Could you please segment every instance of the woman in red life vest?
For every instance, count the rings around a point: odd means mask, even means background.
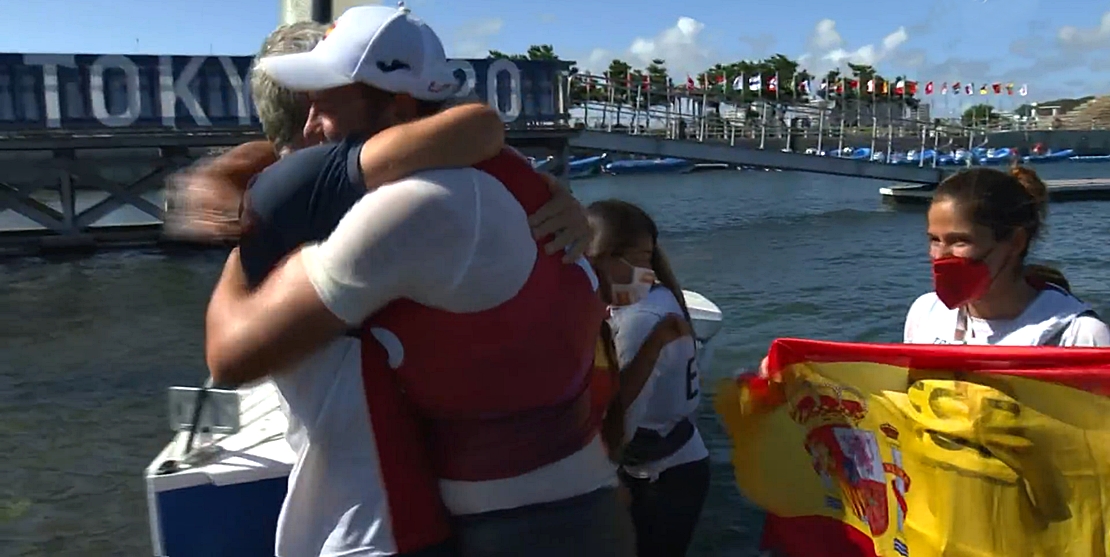
[[[1031,265],[1024,262],[1030,248],[1042,231],[1047,210],[1048,189],[1031,168],[1015,166],[1008,172],[984,168],[971,169],[949,177],[938,186],[927,214],[927,233],[935,290],[918,297],[905,317],[904,343],[1027,346],[1072,346],[1095,347],[1110,346],[1110,331],[1089,306],[1071,294],[1069,283],[1059,271],[1043,265]],[[791,519],[769,515],[765,523],[762,546],[776,556],[801,555],[801,550],[790,543],[800,536]],[[766,357],[761,364],[761,375],[768,375]]]
[[[619,410],[623,418],[626,443],[619,455],[621,479],[631,495],[631,510],[637,538],[638,556],[684,556],[705,500],[709,479],[708,452],[694,423],[700,397],[700,385],[692,327],[682,291],[658,242],[658,230],[651,217],[639,207],[617,199],[595,202],[586,209],[596,236],[586,252],[599,276],[602,295],[610,305],[609,325],[620,370],[616,401],[609,414]]]

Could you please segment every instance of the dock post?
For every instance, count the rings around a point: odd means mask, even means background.
[[[71,172],[73,160],[73,152],[69,150],[62,151],[56,150],[53,156],[58,159],[63,159],[63,164],[59,165],[59,178],[58,183],[63,225],[66,234],[77,234],[76,206],[73,179]]]
[[[923,157],[925,148],[926,140],[926,136],[927,130],[923,125],[921,133],[921,143],[919,161],[919,167],[924,167],[924,159]],[[934,156],[935,159],[935,153]]]
[[[822,153],[823,143],[825,116],[827,110],[826,101],[823,100],[819,105],[819,122],[817,144],[818,155]]]
[[[872,103],[871,111],[872,117],[871,142],[870,141],[871,160],[874,161],[876,144],[877,124],[877,117],[875,111],[874,103]]]
[[[934,170],[938,164],[939,155],[935,153],[939,152],[939,140],[940,132],[938,124],[935,121],[933,124],[934,148],[933,166]]]

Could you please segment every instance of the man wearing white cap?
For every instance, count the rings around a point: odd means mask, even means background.
[[[529,231],[529,219],[551,195],[541,177],[517,154],[505,152],[474,167],[427,172],[381,187],[359,200],[328,239],[293,254],[253,292],[223,276],[209,307],[207,357],[214,377],[253,378],[298,360],[355,326],[378,342],[362,345],[364,395],[370,403],[384,389],[400,387],[420,419],[422,435],[378,439],[384,474],[392,447],[424,442],[430,451],[443,501],[453,516],[462,554],[477,556],[633,556],[630,518],[616,496],[617,477],[598,435],[599,417],[592,412],[589,387],[596,343],[606,311],[596,292],[597,281],[588,264],[564,265],[559,254],[545,254]],[[373,6],[348,9],[313,52],[264,59],[259,67],[286,88],[313,92],[308,125],[332,140],[374,131],[359,124],[376,121],[379,130],[436,111],[455,92],[455,80],[438,37],[407,10]],[[401,499],[388,503],[394,528],[407,519]],[[238,265],[234,252],[227,265]]]

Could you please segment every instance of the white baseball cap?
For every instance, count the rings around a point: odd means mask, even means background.
[[[348,9],[331,26],[320,43],[310,52],[264,57],[257,66],[279,84],[294,91],[319,91],[360,82],[389,92],[407,94],[418,99],[432,101],[446,100],[456,93],[458,85],[452,69],[448,67],[444,47],[437,35],[421,20],[411,15],[406,7],[361,6]]]

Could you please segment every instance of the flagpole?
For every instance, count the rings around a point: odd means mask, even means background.
[[[703,73],[703,91],[701,112],[702,120],[702,134],[701,141],[705,141],[709,131],[707,111],[708,107],[708,102],[709,78],[708,73]]]
[[[634,113],[631,125],[630,132],[633,134],[638,134],[638,130],[637,126],[640,114],[641,106],[641,98],[642,88],[640,83],[636,84],[637,93],[634,104]],[[630,69],[625,81],[630,93],[631,92],[632,82],[632,73]]]
[[[842,74],[840,77],[840,82],[839,93],[840,95],[837,108],[840,116],[839,134],[838,141],[838,156],[843,154],[843,148],[846,101],[847,95],[846,80]]]
[[[745,74],[742,72],[733,82],[733,91],[739,93],[739,98],[736,99],[736,110],[744,109],[742,121],[738,117],[738,122],[742,123],[746,132],[748,122],[747,119],[747,111],[744,104],[744,100],[748,87]]]
[[[672,91],[673,85],[669,75],[663,75],[664,81],[663,85],[666,98],[665,115],[665,137],[672,139],[677,139],[677,128],[671,130],[675,124],[672,120],[672,102],[673,104]]]
[[[973,158],[972,150],[974,147],[975,123],[975,112],[973,107],[972,109],[971,126],[969,130],[968,147],[969,154],[968,159],[968,167],[972,165],[974,157]],[[974,89],[974,84],[972,83],[970,88]],[[965,94],[969,90],[965,87]]]
[[[792,74],[790,82],[791,87],[790,90],[790,105],[792,109],[796,106],[798,94],[798,78],[797,71],[795,68],[795,72]],[[793,137],[793,119],[791,118],[787,125],[787,133],[786,142],[787,147],[791,152],[795,151]],[[784,121],[786,116],[786,111],[784,111]]]
[[[822,91],[824,92],[824,97],[821,104],[819,106],[819,123],[817,149],[819,154],[823,154],[822,150],[824,130],[825,117],[828,106],[828,99],[829,93],[827,77],[823,79]]]
[[[919,108],[921,102],[918,102],[918,109],[915,109],[913,121],[921,127],[921,137],[919,163],[919,168],[924,168],[924,154],[927,138],[927,125],[921,125]],[[917,82],[911,81],[907,79],[903,93],[903,104],[906,108],[904,110],[909,111],[908,105],[904,101],[908,93],[911,99],[915,98]],[[936,156],[934,152],[934,158]]]
[[[774,75],[775,97],[774,109],[772,110],[772,114],[775,119],[776,137],[781,139],[782,135],[782,130],[779,124],[781,119],[782,119],[780,114],[781,110],[780,95],[781,86],[780,79],[780,74],[778,70],[776,70]]]
[[[934,126],[933,124],[934,146],[934,151],[933,162],[932,166],[935,170],[938,164],[939,154],[939,135],[940,137],[939,124],[940,120],[937,118],[933,118]]]
[[[860,121],[862,120],[862,97],[861,93],[860,88],[862,84],[859,80],[855,80],[856,82],[855,93],[855,97],[854,101],[856,106],[857,114],[855,125],[856,132],[858,135],[858,129],[860,125]]]
[[[603,111],[602,126],[606,128],[607,131],[612,131],[612,125],[608,121],[608,113],[614,102],[614,90],[613,81],[610,72],[606,71],[604,74],[607,90],[607,95],[608,101],[605,106]]]
[[[760,140],[759,149],[764,149],[766,136],[766,113],[767,103],[765,99],[763,99],[763,75],[760,71],[759,76],[758,93],[757,98],[759,98],[761,102],[760,129]]]
[[[888,163],[892,161],[893,152],[893,98],[894,90],[888,80],[886,83],[886,94],[885,103],[888,109],[888,135],[887,158]]]
[[[875,99],[876,95],[877,84],[874,75],[872,75],[868,82],[871,96],[871,101],[870,112],[872,116],[870,151],[872,160],[874,160],[877,135],[877,124],[876,103]]]

